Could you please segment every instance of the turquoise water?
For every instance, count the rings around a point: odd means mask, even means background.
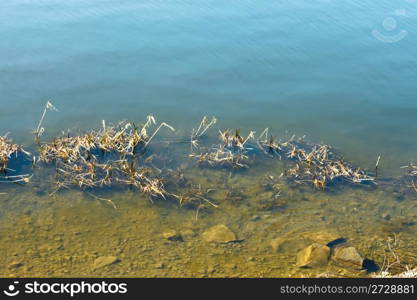
[[[416,48],[417,44],[417,4],[410,1],[262,1],[132,1],[92,1],[80,0],[65,2],[48,0],[40,1],[15,0],[0,3],[0,102],[3,108],[0,113],[1,132],[11,131],[18,142],[35,127],[45,101],[51,99],[61,113],[49,116],[45,124],[52,135],[67,128],[96,126],[101,119],[112,121],[123,119],[141,120],[149,112],[179,127],[186,127],[196,123],[203,114],[216,115],[225,126],[259,129],[269,126],[278,136],[288,132],[307,136],[311,141],[331,143],[341,149],[349,157],[366,166],[373,165],[377,155],[382,154],[381,164],[387,172],[396,172],[399,166],[415,158],[417,127],[415,120],[417,105],[415,99],[417,72]],[[405,30],[408,34],[397,43],[384,43],[371,34],[374,29],[389,38],[395,37]]]
[[[266,127],[276,136],[306,135],[308,141],[331,144],[353,164],[373,171],[378,154],[382,156],[379,172],[382,178],[405,174],[400,167],[417,159],[417,83],[417,2],[411,0],[351,1],[321,0],[311,1],[193,0],[170,1],[15,0],[0,2],[0,136],[10,131],[10,138],[35,151],[32,132],[36,127],[47,100],[51,100],[60,112],[48,112],[44,123],[46,140],[68,128],[85,130],[98,127],[103,119],[110,123],[126,119],[136,122],[143,121],[149,113],[177,128],[175,137],[188,135],[204,114],[218,117],[217,128],[238,128],[260,132]],[[324,242],[321,236],[346,237],[366,256],[382,266],[388,236],[399,239],[398,252],[408,266],[416,265],[415,220],[417,214],[414,192],[402,182],[402,186],[380,184],[376,187],[333,189],[328,192],[282,185],[282,196],[277,196],[265,188],[265,178],[278,178],[286,162],[264,161],[245,172],[212,171],[198,168],[187,160],[188,144],[175,149],[190,168],[185,170],[186,176],[216,191],[210,199],[221,206],[220,210],[203,208],[197,221],[195,209],[180,209],[176,203],[159,201],[151,203],[142,195],[129,191],[99,191],[100,197],[111,198],[118,207],[118,211],[80,191],[66,191],[47,197],[52,191],[38,170],[28,186],[2,185],[0,209],[0,274],[8,276],[152,276],[315,276],[327,271],[338,277],[346,274],[337,267],[324,270],[300,270],[294,265],[297,249],[276,253],[271,252],[270,241],[278,236],[289,240],[289,245],[299,244],[292,236],[308,235],[308,240]],[[209,248],[201,238],[207,228],[218,223],[226,224],[243,239],[243,243]],[[119,256],[121,263],[103,270],[85,269],[85,263],[93,264],[95,258],[108,255]],[[170,243],[160,237],[163,232],[171,228],[192,232],[184,243]],[[7,268],[17,262],[22,262],[23,268]],[[183,160],[167,165],[177,168]],[[8,219],[6,211],[18,212]],[[335,234],[326,232],[330,228],[339,230]]]

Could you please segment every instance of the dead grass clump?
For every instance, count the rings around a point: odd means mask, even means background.
[[[415,181],[417,178],[417,166],[415,163],[411,163],[407,165],[402,167],[402,168],[406,169],[406,175],[405,177],[408,182],[409,180],[410,185],[409,186],[413,191],[417,192],[417,186],[415,182]]]
[[[296,139],[294,136],[285,142],[279,141],[273,136],[268,134],[268,127],[260,135],[257,142],[258,146],[267,154],[278,155],[280,159],[285,158],[296,162],[292,168],[287,169],[285,173],[286,177],[296,183],[310,183],[315,187],[323,189],[328,185],[338,180],[342,180],[353,183],[373,182],[374,178],[366,174],[364,170],[354,167],[333,151],[331,146],[323,144],[315,144],[311,145],[304,141],[304,137]]]
[[[219,131],[219,137],[220,143],[207,149],[199,148],[198,138],[202,136],[194,133],[204,132],[215,123],[208,122],[207,117],[204,117],[200,124],[199,129],[193,132],[191,139],[191,145],[192,152],[189,156],[196,159],[199,164],[203,164],[211,166],[218,166],[238,168],[248,168],[249,154],[259,150],[268,155],[295,162],[294,166],[286,170],[284,173],[288,179],[296,183],[310,183],[315,187],[323,189],[331,183],[341,180],[353,183],[357,183],[374,182],[374,177],[368,175],[364,170],[354,167],[334,152],[330,145],[316,144],[311,145],[304,141],[304,137],[296,139],[294,135],[288,140],[282,141],[269,134],[269,129],[267,128],[255,139],[255,131],[251,131],[245,138],[240,134],[240,130],[230,131],[232,130]],[[200,128],[206,128],[201,132]]]
[[[7,167],[11,159],[16,158],[21,154],[28,156],[31,154],[26,151],[19,145],[15,144],[9,139],[7,134],[0,137],[0,180],[3,182],[16,182],[14,183],[20,182],[25,183],[29,181],[30,177],[28,174],[24,175],[7,175],[11,172],[16,171]]]
[[[162,179],[154,175],[159,173],[152,165],[149,158],[144,157],[149,144],[159,131],[164,127],[174,130],[171,126],[163,122],[157,126],[154,116],[148,116],[144,125],[138,126],[130,122],[122,122],[114,126],[106,126],[104,121],[100,130],[95,130],[76,136],[64,136],[55,138],[49,143],[39,143],[39,161],[49,164],[55,164],[56,170],[55,178],[58,188],[76,186],[83,188],[90,188],[117,185],[126,185],[137,188],[142,192],[153,197],[165,197],[166,193]],[[150,135],[149,132],[152,127],[156,127]]]
[[[380,271],[373,275],[372,277],[379,278],[417,278],[417,267],[411,267],[403,262],[397,253],[399,246],[400,242],[394,233],[394,237],[388,237],[387,240],[386,246],[384,250],[384,259]]]
[[[252,149],[247,146],[249,140],[254,139],[254,132],[250,132],[246,138],[242,136],[239,129],[232,131],[228,129],[224,131],[219,131],[219,143],[209,148],[200,147],[199,140],[208,129],[216,123],[216,119],[214,118],[209,122],[207,117],[204,117],[201,122],[197,130],[193,130],[191,137],[191,153],[189,157],[196,159],[199,164],[219,167],[246,168],[248,167],[248,158],[247,153]]]
[[[299,183],[305,182],[312,183],[315,187],[323,189],[329,184],[341,180],[353,183],[358,183],[373,182],[374,178],[366,174],[364,170],[354,167],[332,151],[331,146],[318,144],[310,146],[306,144],[299,146],[293,143],[287,153],[287,158],[295,159],[296,163],[295,166],[286,171],[286,175],[290,178]]]

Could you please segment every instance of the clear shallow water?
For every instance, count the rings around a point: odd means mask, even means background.
[[[98,126],[101,120],[116,121],[123,119],[139,121],[150,113],[184,131],[194,126],[204,114],[218,116],[220,127],[261,130],[267,126],[277,135],[306,134],[310,141],[331,143],[353,163],[371,169],[378,154],[382,154],[381,169],[385,176],[402,174],[399,167],[416,158],[417,141],[416,104],[415,100],[417,69],[415,51],[417,44],[417,3],[401,1],[267,1],[261,4],[256,1],[124,1],[28,1],[17,0],[0,4],[0,105],[0,133],[10,132],[14,140],[30,146],[32,142],[31,130],[36,127],[45,101],[51,99],[61,112],[48,114],[45,124],[47,138],[67,128],[85,129]],[[366,245],[371,235],[387,235],[379,229],[387,222],[402,223],[396,218],[406,218],[406,224],[415,218],[414,195],[408,195],[400,205],[391,192],[378,194],[379,202],[372,202],[373,192],[343,196],[347,203],[356,203],[358,197],[366,204],[374,203],[373,218],[350,211],[349,216],[354,216],[353,239],[361,237]],[[283,196],[293,204],[294,213],[274,212],[284,225],[295,214],[296,227],[310,226],[314,218],[305,221],[305,212],[313,208],[324,217],[316,226],[328,226],[332,220],[346,232],[342,200],[323,194],[308,205],[298,193]],[[28,195],[20,191],[1,196],[9,199],[4,209],[20,211],[26,207],[47,207],[53,202],[30,190]],[[240,232],[255,214],[270,214],[257,207],[238,206],[235,217],[228,221],[234,230]],[[153,221],[152,225],[164,229],[193,218],[195,211],[186,211]],[[249,256],[256,256],[263,252],[270,258],[269,240],[284,232],[274,227],[269,234],[249,241],[255,243],[262,238],[266,246],[260,250],[248,247]],[[197,235],[207,226],[228,220],[223,213],[215,213],[195,229]],[[376,29],[390,41],[406,29],[407,35],[396,43],[386,43],[371,33]],[[133,274],[150,274],[151,263],[141,269],[131,266]],[[398,227],[405,231],[405,240],[415,233],[415,227]],[[146,232],[141,237],[145,240],[155,238],[160,243],[159,234]],[[64,226],[54,213],[46,212],[53,223]],[[106,224],[108,211],[96,217],[99,224]],[[65,213],[77,215],[85,209],[81,201],[77,209]],[[280,268],[275,272],[265,272],[272,276],[293,272]],[[122,224],[132,216],[124,212],[117,220]],[[161,212],[151,206],[144,209],[150,215]],[[111,240],[97,255],[111,251]],[[392,222],[381,218],[384,213],[391,213]],[[25,252],[17,255],[40,261]],[[32,266],[34,274],[42,274],[42,269]],[[2,258],[5,266],[12,261],[9,256]],[[93,249],[83,249],[87,254],[94,258]],[[62,237],[64,241],[73,242],[71,235]],[[325,205],[326,200],[335,201],[331,208]],[[114,199],[124,200],[125,195],[113,195]],[[45,243],[56,238],[45,234]],[[27,238],[31,231],[22,231],[22,238]],[[32,218],[42,220],[45,216],[41,213]],[[52,274],[62,274],[57,266]],[[112,234],[121,234],[123,230],[118,228]],[[233,248],[230,255],[242,253]],[[254,193],[248,199],[260,199]],[[80,195],[72,195],[69,199],[79,199]],[[100,231],[98,224],[92,235]],[[279,259],[273,256],[270,263]],[[35,197],[38,201],[26,200]],[[77,243],[88,242],[87,238]]]

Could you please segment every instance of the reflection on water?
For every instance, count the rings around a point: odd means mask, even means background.
[[[414,52],[416,48],[416,4],[400,0],[371,2],[355,1],[251,1],[186,0],[170,1],[107,1],[79,0],[68,2],[50,0],[16,1],[0,3],[0,96],[0,135],[11,132],[11,138],[36,152],[31,132],[38,122],[45,101],[51,99],[61,112],[47,115],[45,140],[69,128],[84,130],[97,127],[102,119],[112,122],[124,119],[139,121],[150,112],[176,127],[178,136],[185,136],[204,114],[215,115],[221,122],[221,127],[260,131],[267,126],[273,134],[283,138],[306,134],[309,141],[331,143],[349,161],[368,170],[374,168],[377,156],[382,155],[378,186],[335,186],[324,192],[305,186],[293,186],[279,179],[280,195],[268,189],[265,181],[272,177],[277,179],[287,166],[285,161],[262,159],[245,171],[198,168],[186,158],[187,149],[166,164],[165,168],[183,168],[187,176],[205,188],[214,190],[209,197],[219,208],[207,206],[179,207],[178,203],[168,199],[151,202],[145,197],[131,189],[95,191],[98,197],[111,199],[118,206],[117,210],[104,201],[76,190],[63,190],[49,196],[53,190],[45,183],[50,179],[37,169],[32,181],[28,186],[0,185],[0,274],[7,276],[309,276],[365,276],[365,272],[340,266],[332,257],[324,267],[304,268],[297,267],[297,252],[313,242],[325,244],[342,237],[365,257],[383,267],[384,259],[392,259],[387,248],[387,237],[404,264],[415,265],[417,249],[415,240],[416,196],[403,180],[395,181],[404,173],[400,167],[416,159],[415,84],[417,64]],[[203,233],[216,224],[224,224],[237,236],[234,242],[223,244],[207,243]],[[383,42],[372,34],[373,30],[391,37],[406,29],[407,35],[396,43]],[[109,266],[98,267],[95,262],[99,257],[116,258]]]

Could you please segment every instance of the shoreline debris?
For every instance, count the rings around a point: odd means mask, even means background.
[[[367,174],[364,170],[354,167],[333,151],[331,146],[323,144],[309,144],[305,142],[303,137],[296,139],[294,135],[288,140],[284,142],[269,134],[269,129],[265,128],[262,132],[256,139],[255,135],[256,131],[250,131],[247,137],[243,137],[237,128],[234,133],[228,129],[224,131],[219,131],[219,137],[220,143],[211,147],[204,151],[192,152],[189,156],[197,160],[200,165],[207,165],[214,167],[248,168],[250,162],[249,155],[254,153],[259,150],[268,155],[273,156],[278,156],[280,160],[284,158],[290,161],[294,161],[295,165],[284,172],[285,177],[295,183],[309,183],[317,188],[324,189],[330,184],[335,182],[339,179],[352,183],[373,183],[375,178]],[[200,150],[193,143],[192,149]],[[205,117],[202,122],[206,121]]]
[[[9,175],[8,176],[9,172],[14,172],[15,170],[8,168],[8,164],[13,157],[17,158],[21,153],[29,157],[30,153],[26,151],[19,145],[15,144],[8,138],[8,134],[0,137],[0,182],[23,183],[29,182],[31,175],[27,174],[19,175]]]
[[[210,123],[206,117],[204,117],[200,124],[199,129],[195,132],[200,133],[200,128],[204,128],[201,132],[201,134],[197,136],[194,131],[191,137],[191,152],[188,157],[196,159],[199,164],[206,164],[210,166],[217,166],[239,168],[248,168],[246,161],[250,158],[246,155],[252,148],[245,147],[248,141],[254,138],[254,131],[250,132],[246,138],[242,136],[239,129],[236,129],[234,133],[229,129],[222,131],[219,130],[219,137],[220,143],[208,149],[204,149],[199,146],[197,138],[202,136],[210,127],[216,123],[216,119],[214,117]],[[199,152],[193,152],[194,149]],[[201,149],[206,151],[199,151]]]
[[[405,178],[410,181],[410,185],[409,186],[413,191],[417,192],[417,185],[415,181],[417,178],[417,164],[416,164],[412,162],[407,165],[401,167],[402,169],[406,169],[406,171]]]
[[[73,186],[81,188],[88,188],[108,186],[119,184],[138,188],[142,192],[152,197],[160,196],[164,198],[167,193],[164,188],[164,184],[162,179],[154,175],[159,173],[151,164],[152,158],[146,158],[145,154],[150,143],[159,131],[165,126],[174,132],[173,127],[163,121],[149,136],[148,132],[152,126],[156,126],[156,121],[154,117],[149,115],[144,125],[138,126],[131,122],[121,122],[116,125],[107,126],[104,120],[100,130],[92,130],[84,134],[72,136],[68,135],[54,138],[50,143],[39,143],[39,156],[37,161],[55,165],[56,169],[55,179],[58,189]]]
[[[160,197],[165,199],[168,195],[173,196],[182,202],[181,196],[176,196],[166,191],[165,168],[160,169],[152,162],[157,154],[149,155],[149,148],[156,135],[164,128],[175,131],[172,126],[164,122],[158,124],[152,115],[148,115],[143,125],[138,125],[132,122],[125,121],[109,125],[103,120],[100,128],[79,134],[64,133],[48,142],[42,142],[40,138],[45,130],[42,126],[47,111],[57,111],[56,107],[49,100],[45,106],[35,133],[35,139],[38,145],[38,156],[34,158],[34,164],[41,163],[55,166],[55,182],[58,189],[76,186],[80,188],[91,188],[118,185],[134,187],[151,197]],[[331,146],[324,144],[310,144],[304,141],[304,137],[298,138],[294,136],[284,142],[269,133],[269,129],[265,128],[260,135],[255,136],[256,132],[251,130],[246,136],[242,135],[240,129],[230,130],[218,130],[217,142],[209,146],[202,145],[202,141],[213,141],[204,138],[217,122],[217,118],[204,116],[197,127],[193,129],[189,139],[180,139],[179,142],[189,141],[191,150],[188,156],[196,161],[198,165],[205,166],[238,169],[247,169],[254,163],[256,156],[263,153],[272,157],[288,160],[292,165],[285,170],[282,177],[293,183],[300,184],[306,183],[323,190],[328,186],[339,181],[359,184],[364,183],[374,183],[378,172],[379,156],[375,168],[375,178],[361,169],[353,166],[332,150]],[[1,138],[2,148],[0,173],[5,173],[8,161],[12,154],[20,151],[26,153],[20,146],[10,143],[6,136]],[[417,177],[417,166],[410,165],[412,175]],[[20,178],[15,178],[16,182],[28,180],[28,174]],[[195,200],[194,196],[186,196]],[[413,186],[417,192],[417,186]]]
[[[58,112],[58,109],[49,101],[46,102],[41,118],[35,131],[34,132],[35,136],[35,140],[39,145],[40,141],[40,138],[44,132],[46,128],[42,127],[42,124],[46,115],[47,111],[53,111]]]

